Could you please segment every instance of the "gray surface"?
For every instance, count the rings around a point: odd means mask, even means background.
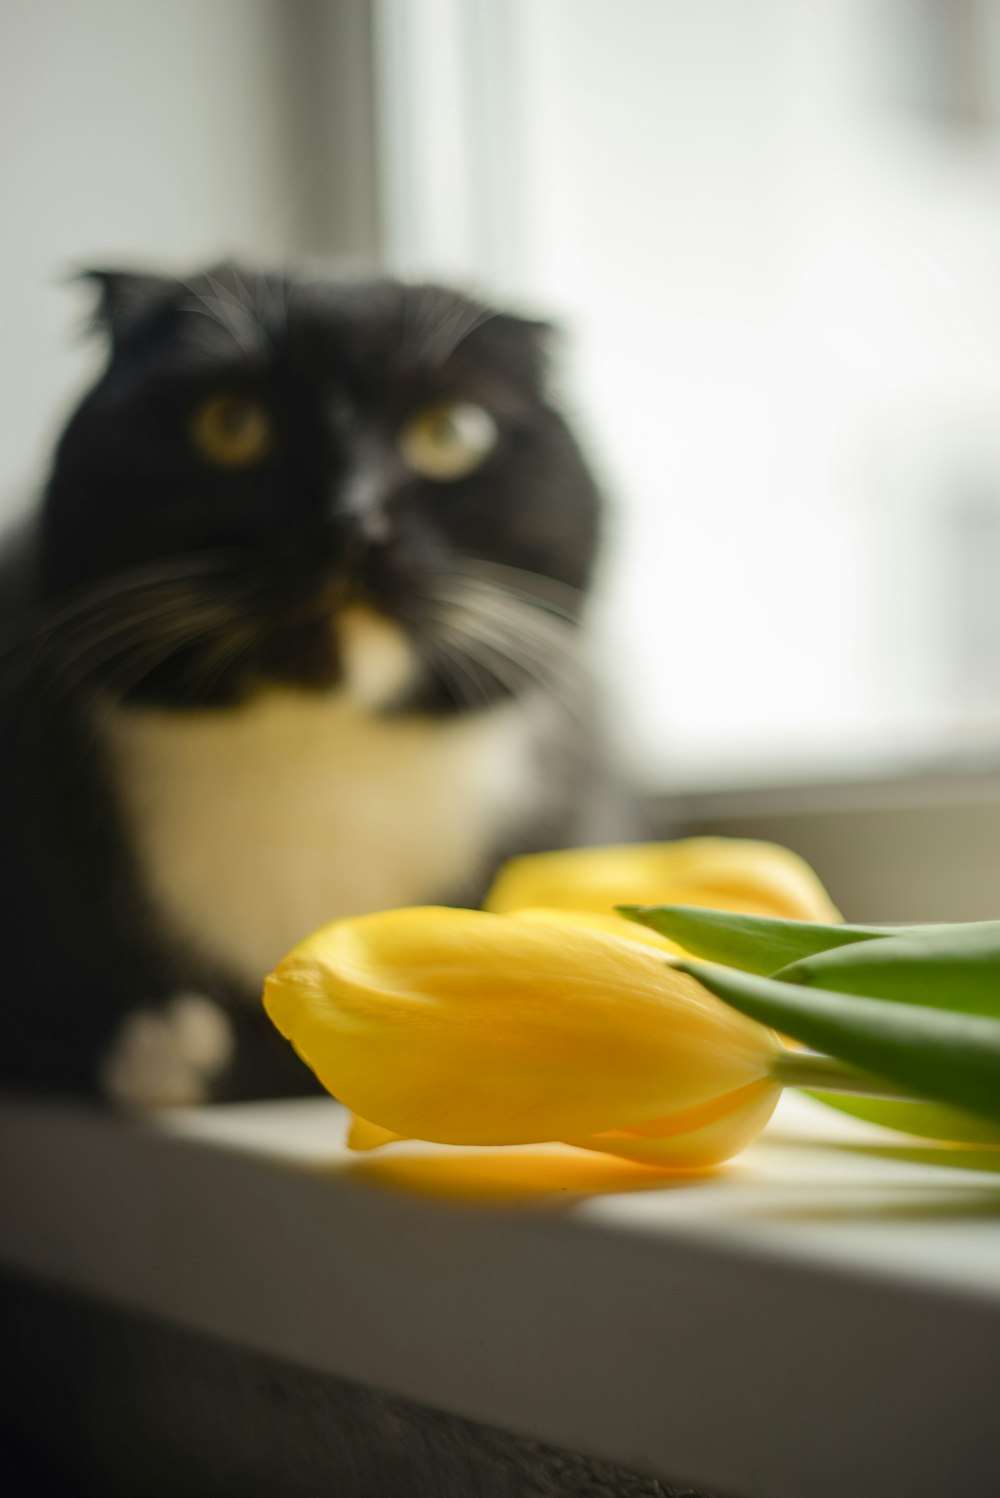
[[[0,1119],[0,1188],[8,1208],[0,1234],[0,1262],[277,1357],[535,1439],[744,1498],[934,1498],[948,1492],[994,1495],[1000,1480],[1000,1425],[994,1413],[1000,1366],[1000,1225],[997,1175],[984,1168],[942,1170],[929,1150],[880,1150],[877,1133],[795,1107],[735,1166],[716,1179],[665,1189],[643,1170],[556,1155],[544,1190],[518,1192],[511,1152],[499,1176],[478,1156],[408,1145],[398,1157],[352,1158],[340,1147],[337,1106],[320,1101],[190,1112],[155,1130],[55,1109],[9,1107]],[[489,1186],[478,1203],[448,1199],[455,1172]],[[971,1167],[990,1163],[982,1151],[951,1156]]]
[[[1000,774],[995,766],[955,763],[876,778],[713,792],[662,799],[656,820],[676,835],[709,834],[774,841],[796,850],[814,867],[849,921],[897,923],[994,919],[1000,911]]]
[[[0,1431],[0,1478],[6,1498],[55,1493],[80,1498],[261,1498],[676,1498],[682,1491],[650,1477],[466,1421],[113,1307],[0,1277],[0,1311],[6,1355],[0,1355]],[[709,1498],[686,1488],[682,1498]]]

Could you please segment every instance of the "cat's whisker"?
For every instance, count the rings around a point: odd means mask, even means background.
[[[492,626],[480,617],[470,616],[463,619],[453,615],[447,625],[472,643],[478,642],[494,652],[502,655],[518,668],[529,680],[546,689],[552,689],[561,685],[561,675],[549,653],[533,650],[531,643],[514,633]]]
[[[266,325],[261,318],[258,306],[231,257],[227,257],[225,264],[234,282],[233,292],[220,283],[213,283],[218,294],[225,296],[226,300],[234,306],[238,314],[245,317],[271,353],[274,354],[274,342]],[[211,283],[213,278],[209,277]]]
[[[529,683],[558,701],[569,720],[585,726],[589,721],[589,677],[580,655],[577,631],[568,623],[514,600],[505,608],[498,599],[474,594],[471,602],[467,588],[456,587],[439,596],[430,607],[441,626],[460,633],[467,653],[475,656],[481,645],[491,651],[494,663],[497,656],[507,659],[522,676],[521,689]],[[490,670],[490,662],[482,659],[480,651],[479,664]],[[495,670],[493,674],[500,680],[500,673]],[[505,683],[511,688],[509,674]]]
[[[54,659],[48,663],[39,682],[28,683],[37,711],[75,692],[92,695],[98,687],[93,678],[121,655],[148,647],[157,650],[164,648],[163,659],[180,647],[206,637],[209,631],[231,621],[231,614],[216,607],[192,605],[190,599],[176,599],[171,609],[159,604],[153,609],[118,620],[113,628],[103,630],[96,637],[79,627],[76,641],[60,641],[61,649],[53,650]]]
[[[36,699],[50,695],[61,696],[74,687],[85,688],[88,683],[90,670],[101,664],[103,654],[112,659],[115,652],[136,638],[148,638],[148,629],[141,628],[146,620],[117,619],[112,628],[96,631],[91,623],[78,623],[72,631],[50,639],[43,650],[38,650],[26,664],[23,674],[25,689]],[[159,620],[169,619],[171,614],[160,605],[149,617]],[[177,608],[178,617],[187,616],[188,608]]]
[[[445,593],[442,599],[450,609],[472,621],[474,625],[481,623],[507,635],[520,645],[534,648],[540,656],[558,657],[563,665],[576,662],[578,655],[578,636],[576,630],[565,622],[516,601],[489,594],[484,595],[463,586]]]
[[[586,597],[583,588],[523,568],[479,558],[455,558],[450,571],[465,580],[470,579],[483,586],[497,589],[564,618],[575,625],[579,619]]]
[[[515,660],[509,653],[494,646],[480,635],[468,633],[455,626],[443,624],[441,638],[452,643],[453,647],[465,660],[478,666],[498,683],[513,699],[523,695],[525,684],[524,676],[533,679],[520,662]],[[491,699],[484,693],[486,701]],[[515,671],[509,669],[512,664]]]
[[[99,687],[94,686],[89,695],[88,710],[92,726],[95,731],[105,724],[131,690],[153,670],[162,665],[178,650],[197,641],[199,634],[178,629],[156,641],[145,640],[137,641],[122,651],[123,661]]]
[[[37,684],[24,697],[25,710],[42,731],[61,712],[65,712],[67,699],[74,698],[78,707],[87,710],[81,724],[94,716],[96,706],[102,701],[102,693],[96,684],[88,681],[47,679],[43,683]],[[123,656],[143,650],[146,642],[133,641],[122,646],[118,653]],[[159,645],[164,656],[175,648],[174,643],[170,641]],[[93,735],[98,725],[96,719],[90,726]],[[106,696],[111,696],[105,685],[104,692]]]
[[[207,271],[204,277],[214,292],[210,297],[199,291],[189,282],[181,278],[180,282],[199,305],[189,306],[184,310],[196,312],[200,310],[230,337],[245,358],[252,359],[260,352],[252,341],[247,342],[245,326],[242,330],[234,320],[224,294],[225,290]],[[241,316],[246,317],[246,310],[241,308]]]
[[[539,652],[568,660],[577,658],[581,633],[574,622],[504,590],[462,579],[438,585],[429,597],[437,604],[469,619],[487,621],[494,627],[508,632],[525,644],[531,643]]]
[[[478,707],[487,708],[496,702],[473,667],[476,663],[462,643],[448,637],[447,620],[443,615],[434,616],[434,602],[431,598],[430,616],[426,605],[417,612],[408,611],[401,616],[401,622],[409,625],[407,633],[412,647],[427,669],[431,680],[436,679],[452,693],[456,706],[472,709]],[[434,629],[427,632],[428,617],[433,619]]]
[[[191,303],[181,304],[180,310],[205,316],[221,330],[226,333],[236,341],[231,325],[216,308],[213,304],[218,298],[208,298],[193,285],[189,282],[179,277],[179,282],[193,299]]]
[[[221,622],[192,617],[188,620],[178,620],[169,628],[152,637],[147,636],[124,644],[103,663],[105,667],[118,656],[121,662],[104,673],[103,680],[92,687],[92,695],[99,698],[109,698],[115,703],[121,702],[149,673],[165,663],[179,651],[195,646],[204,647],[204,656],[214,658],[224,649],[229,653],[228,636],[224,633],[213,638],[213,632]],[[204,674],[206,668],[203,660],[201,669]],[[226,621],[227,627],[231,627],[231,621]]]
[[[555,641],[577,639],[578,631],[572,622],[517,597],[504,590],[467,582],[462,582],[450,590],[449,597],[457,606],[497,617],[509,619],[538,635],[543,635]]]
[[[428,288],[420,298],[413,294],[405,295],[401,300],[402,327],[400,341],[402,356],[412,365],[418,367],[426,355],[433,325],[436,319],[435,294]]]
[[[196,672],[196,685],[200,690],[205,701],[210,700],[212,694],[230,671],[260,643],[264,632],[247,621],[243,626],[226,633],[207,645],[200,669]]]
[[[233,561],[207,553],[171,559],[107,578],[95,585],[73,591],[62,606],[54,609],[52,603],[40,605],[10,626],[6,634],[21,636],[0,647],[0,657],[21,648],[37,644],[81,615],[111,607],[116,607],[131,594],[148,594],[160,588],[170,593],[180,581],[197,582],[233,568]]]
[[[194,609],[222,610],[225,606],[217,599],[200,597],[197,591],[175,585],[158,597],[151,597],[147,590],[139,592],[129,607],[123,608],[120,598],[69,621],[39,637],[32,662],[47,655],[70,665],[75,664],[82,643],[84,651],[124,630],[132,630],[146,623],[169,619],[172,615],[189,616]],[[110,617],[110,627],[104,627]]]
[[[420,357],[424,358],[429,354],[434,365],[439,367],[445,364],[471,335],[497,316],[495,312],[485,307],[472,308],[458,307],[453,312],[449,323],[442,323],[439,314],[435,334],[427,343]]]
[[[235,284],[235,297],[242,309],[260,326],[260,319],[258,307],[234,260],[230,256],[226,256],[225,264]],[[261,326],[261,332],[266,331]]]
[[[442,681],[455,695],[456,704],[471,710],[477,707],[488,708],[494,705],[496,699],[487,689],[480,677],[472,668],[477,663],[463,644],[449,639],[446,633],[435,634],[433,649],[426,653],[433,670],[438,672]],[[497,680],[495,673],[487,667],[487,674]]]
[[[207,305],[213,301],[219,305],[221,322],[244,357],[249,361],[253,361],[259,357],[260,350],[253,338],[249,336],[246,327],[241,328],[235,314],[230,311],[228,303],[219,296],[211,298],[203,298]]]
[[[257,270],[255,274],[255,284],[253,298],[258,318],[266,326],[273,326],[280,323],[283,332],[287,329],[289,305],[287,290],[288,276],[281,273],[266,275]]]
[[[446,637],[514,696],[522,695],[526,687],[536,687],[558,700],[569,717],[576,721],[586,721],[585,702],[585,680],[577,655],[564,655],[557,663],[549,643],[488,621],[478,612],[431,604],[429,611],[436,625],[435,633]],[[506,664],[498,668],[498,661]]]

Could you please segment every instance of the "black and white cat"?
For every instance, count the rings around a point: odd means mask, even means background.
[[[111,359],[62,435],[44,502],[27,531],[5,549],[1,820],[3,1011],[0,1076],[11,1085],[104,1092],[124,1104],[151,1105],[295,1089],[307,1075],[258,1014],[261,978],[291,945],[334,916],[417,902],[476,903],[504,855],[612,833],[579,622],[598,546],[600,499],[574,438],[545,395],[546,327],[495,311],[451,290],[386,282],[348,285],[237,272],[231,265],[187,280],[122,273],[95,274]]]

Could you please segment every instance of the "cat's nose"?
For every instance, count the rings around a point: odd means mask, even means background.
[[[338,497],[329,507],[327,518],[323,524],[320,548],[325,562],[348,570],[358,565],[364,554],[391,540],[392,522],[382,505],[361,509],[345,510],[342,498]]]
[[[352,521],[366,545],[382,545],[390,538],[392,529],[389,513],[389,503],[400,482],[400,461],[397,454],[385,444],[370,439],[357,442],[353,457],[353,463],[335,498],[336,514]]]
[[[393,532],[393,527],[389,516],[384,506],[367,512],[359,521],[359,532],[364,542],[368,545],[377,545],[384,544],[391,539]]]
[[[371,555],[391,539],[392,529],[389,519],[381,508],[358,513],[345,513],[341,506],[331,506],[331,511],[320,528],[300,538],[301,554],[307,571],[324,578],[335,588],[354,586],[367,566]]]
[[[339,495],[331,505],[328,526],[332,544],[338,544],[353,558],[358,552],[385,545],[393,536],[393,523],[381,495],[362,495],[363,503],[355,493],[346,505],[344,495]]]

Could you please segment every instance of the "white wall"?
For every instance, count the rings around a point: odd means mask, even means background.
[[[296,180],[296,163],[286,172],[286,144],[293,128],[275,61],[283,46],[271,0],[30,0],[4,0],[0,49],[0,199],[3,227],[0,237],[0,514],[8,513],[35,482],[61,415],[95,356],[77,337],[88,310],[84,291],[63,282],[73,267],[135,262],[183,267],[229,253],[273,259],[284,257],[293,238],[295,199],[309,184]]]

